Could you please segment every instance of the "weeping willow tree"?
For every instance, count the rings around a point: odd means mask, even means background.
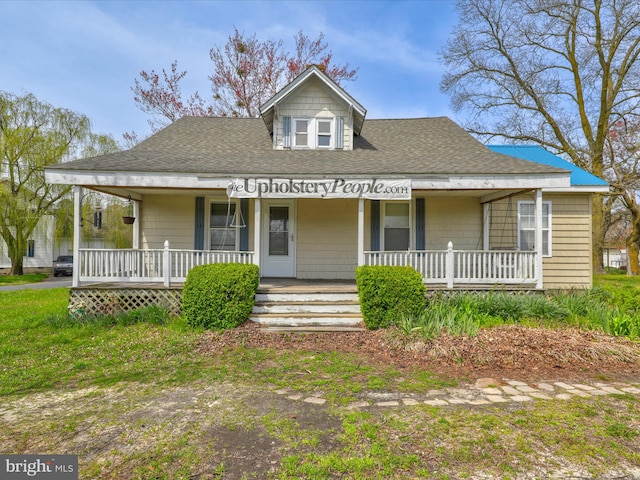
[[[45,216],[54,215],[57,206],[69,192],[70,186],[46,184],[44,174],[45,167],[77,158],[115,151],[118,147],[112,137],[92,133],[89,119],[85,116],[69,110],[54,107],[30,94],[19,96],[0,91],[0,235],[6,246],[7,254],[11,262],[11,275],[23,275],[23,259],[30,239]]]

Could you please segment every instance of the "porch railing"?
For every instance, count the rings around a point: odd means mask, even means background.
[[[365,251],[365,265],[373,265],[410,266],[417,270],[423,277],[425,284],[446,284],[448,288],[461,284],[531,284],[537,281],[536,262],[536,252],[522,251],[472,251],[454,250],[450,242],[448,249],[439,251]]]
[[[80,249],[79,259],[75,263],[74,268],[79,268],[79,282],[163,282],[165,286],[175,283],[184,282],[190,269],[199,265],[217,263],[241,263],[250,264],[254,262],[253,252],[247,251],[213,251],[170,249],[168,242],[165,242],[165,249]]]

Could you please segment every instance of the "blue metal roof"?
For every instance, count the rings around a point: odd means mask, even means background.
[[[526,160],[563,169],[567,170],[571,172],[570,177],[571,186],[608,186],[607,182],[567,161],[551,153],[539,146],[523,145],[486,145],[492,150],[499,153]]]

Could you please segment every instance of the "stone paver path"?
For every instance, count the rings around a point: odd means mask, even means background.
[[[361,399],[347,406],[352,409],[358,409],[376,407],[390,407],[413,406],[423,404],[434,406],[468,406],[527,402],[535,400],[558,401],[565,401],[575,397],[585,398],[616,394],[622,395],[627,394],[640,396],[640,383],[611,383],[575,384],[562,382],[529,384],[515,380],[506,379],[499,381],[493,379],[486,378],[478,380],[475,384],[459,388],[450,388],[430,391],[425,394],[412,394],[371,392],[364,394]],[[275,390],[277,394],[286,396],[289,400],[300,401],[316,405],[324,405],[327,400],[319,396],[306,396],[288,389]]]

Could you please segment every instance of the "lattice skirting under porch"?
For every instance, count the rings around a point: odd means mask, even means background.
[[[69,311],[72,316],[111,314],[139,309],[153,305],[165,306],[171,315],[179,316],[182,312],[182,288],[141,288],[119,287],[94,287],[89,286],[70,289]]]

